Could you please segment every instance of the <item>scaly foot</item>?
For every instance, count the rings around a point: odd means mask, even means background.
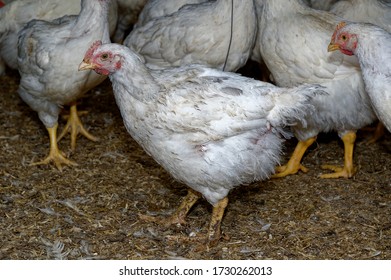
[[[70,115],[68,116],[68,120],[66,125],[65,127],[56,141],[60,141],[69,131],[71,134],[71,147],[72,151],[74,151],[76,147],[76,140],[77,136],[79,133],[86,137],[88,139],[94,142],[98,140],[98,138],[89,133],[84,127],[79,117],[80,113],[77,112],[77,106],[76,104],[72,104],[70,108]]]
[[[356,170],[356,169],[353,164],[353,153],[354,145],[356,137],[356,133],[354,131],[350,131],[346,133],[341,137],[341,138],[344,144],[344,166],[342,167],[331,165],[323,165],[322,168],[324,169],[328,169],[334,171],[334,173],[320,175],[322,176],[319,177],[324,178],[350,178],[355,174]]]
[[[276,174],[272,175],[271,178],[279,178],[284,177],[288,175],[296,174],[299,170],[303,171],[305,174],[309,170],[300,163],[303,156],[308,147],[312,145],[316,139],[316,136],[303,141],[299,141],[292,155],[287,164],[276,168]]]
[[[55,166],[61,171],[62,171],[62,165],[73,165],[73,166],[77,165],[77,163],[67,159],[62,152],[58,149],[56,137],[57,127],[57,123],[55,126],[51,128],[47,128],[48,134],[49,132],[50,144],[50,150],[49,154],[44,160],[34,163],[30,164],[33,165],[40,165],[49,164],[50,162],[54,162]]]
[[[322,165],[322,169],[325,169],[334,171],[334,173],[324,174],[320,175],[320,178],[326,179],[333,178],[350,178],[355,174],[356,170],[356,168],[349,169],[345,167],[330,165]]]
[[[289,161],[288,164],[282,166],[278,166],[276,169],[276,174],[272,175],[271,178],[281,178],[286,176],[291,175],[298,173],[298,171],[301,171],[305,173],[308,172],[308,168],[307,168],[301,164],[289,164]]]

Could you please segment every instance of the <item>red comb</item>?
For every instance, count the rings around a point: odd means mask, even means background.
[[[99,39],[98,41],[95,41],[90,47],[87,51],[85,55],[85,59],[87,59],[91,58],[94,52],[98,47],[102,45],[102,43]]]
[[[345,26],[346,26],[346,22],[342,21],[343,22],[338,23],[332,36],[331,40],[334,41],[336,36],[336,34],[339,30]]]
[[[0,2],[0,8],[6,5],[5,4],[5,3],[1,1]]]
[[[343,21],[339,23],[338,24],[336,27],[336,31],[337,31],[343,27],[346,26],[346,22]]]

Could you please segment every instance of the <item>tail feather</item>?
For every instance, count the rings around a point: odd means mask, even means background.
[[[306,127],[306,118],[312,114],[315,110],[315,108],[312,104],[311,100],[317,95],[323,95],[327,94],[323,87],[319,85],[303,85],[293,88],[282,88],[278,95],[276,97],[275,107],[271,110],[267,118],[270,124],[275,127],[280,126],[293,126],[299,123],[304,127]]]

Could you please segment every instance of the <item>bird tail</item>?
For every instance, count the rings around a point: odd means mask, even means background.
[[[269,123],[274,127],[283,126],[281,127],[290,126],[294,126],[298,124],[304,127],[308,126],[306,120],[314,113],[315,107],[312,103],[313,98],[318,95],[327,95],[328,93],[324,90],[325,88],[319,85],[307,84],[292,88],[281,88],[281,91],[278,91],[274,108],[270,112],[267,118]]]

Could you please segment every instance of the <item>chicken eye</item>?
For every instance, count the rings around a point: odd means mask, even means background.
[[[107,60],[109,57],[110,56],[106,53],[105,53],[101,55],[101,59],[103,60]]]
[[[345,41],[347,40],[347,36],[346,35],[342,35],[341,38],[344,42]]]

